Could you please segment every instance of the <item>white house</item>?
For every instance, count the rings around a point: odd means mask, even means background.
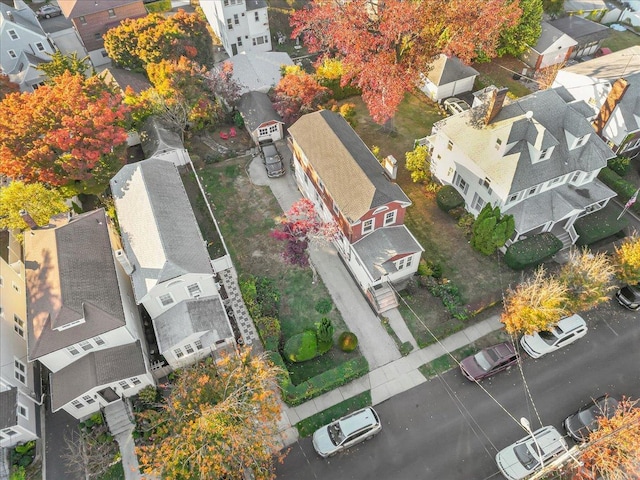
[[[0,232],[0,448],[8,447],[37,438],[39,434],[38,422],[41,395],[39,379],[32,363],[27,362],[27,324],[25,276],[21,245],[6,229]]]
[[[225,63],[230,63],[233,68],[233,78],[239,86],[241,94],[252,91],[257,92],[268,93],[271,89],[277,85],[282,77],[282,67],[295,65],[293,61],[286,52],[244,52],[225,60]]]
[[[458,58],[440,54],[436,60],[431,64],[428,73],[422,76],[423,82],[420,88],[428,97],[435,101],[437,101],[463,93],[472,91],[476,77],[480,74],[478,71],[460,61]]]
[[[234,343],[232,329],[220,295],[209,255],[182,181],[175,165],[156,159],[149,159],[123,167],[110,183],[121,230],[123,249],[118,255],[131,278],[136,302],[144,306],[152,320],[159,351],[173,369],[192,363],[218,349]]]
[[[257,145],[261,142],[270,140],[275,142],[283,138],[284,124],[280,116],[275,110],[271,101],[266,93],[256,92],[247,92],[240,97],[237,107],[244,121],[245,127]]]
[[[541,69],[565,62],[571,57],[574,48],[578,42],[546,21],[543,21],[541,34],[534,46],[529,46],[522,56],[523,61],[535,70]]]
[[[500,207],[502,213],[514,215],[517,230],[508,244],[527,236],[550,231],[568,247],[578,239],[573,225],[576,219],[604,207],[616,194],[596,178],[599,172],[615,154],[595,133],[589,121],[593,116],[593,111],[583,101],[577,101],[563,88],[542,90],[503,106],[506,89],[498,90],[494,88],[487,95],[484,103],[458,115],[449,117],[434,124],[431,136],[427,138],[431,156],[431,170],[434,176],[445,184],[453,185],[464,198],[467,210],[476,216],[487,203]]]
[[[53,412],[63,409],[78,419],[85,417],[112,403],[136,394],[143,387],[155,383],[149,371],[145,350],[139,340],[142,336],[142,325],[129,280],[116,257],[117,237],[111,230],[103,208],[73,217],[57,217],[48,225],[24,233],[27,303],[28,359],[32,362],[37,361],[48,369],[49,375],[51,408]]]
[[[40,63],[50,61],[50,54],[55,53],[55,47],[52,42],[42,28],[33,10],[26,5],[22,0],[17,0],[14,7],[3,4],[0,10],[0,66],[2,71],[9,76],[10,80],[19,84],[22,91],[32,91],[44,82],[46,75],[34,68]]]
[[[216,35],[222,42],[225,50],[230,57],[243,52],[266,52],[272,49],[266,0],[200,0],[200,5],[209,23]]]

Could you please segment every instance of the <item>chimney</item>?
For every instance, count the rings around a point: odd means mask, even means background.
[[[593,124],[593,126],[599,136],[602,137],[602,133],[604,128],[611,117],[616,107],[620,102],[629,87],[627,80],[620,78],[613,85]]]
[[[509,88],[493,89],[489,94],[488,106],[486,114],[484,120],[484,124],[487,125],[491,122],[500,111],[504,103],[508,90]]]
[[[115,251],[116,258],[119,262],[123,268],[126,274],[130,276],[134,272],[135,268],[130,262],[124,251],[121,248]]]
[[[389,155],[384,158],[382,164],[386,174],[390,179],[395,180],[397,176],[397,161],[393,155]]]
[[[23,220],[28,226],[29,228],[33,229],[37,229],[38,225],[27,211],[23,209],[23,210],[18,211]]]

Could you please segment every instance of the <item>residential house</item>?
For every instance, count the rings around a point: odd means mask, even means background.
[[[152,115],[145,120],[139,134],[142,150],[147,158],[155,158],[174,163],[177,166],[185,165],[191,162],[189,154],[183,143],[181,135],[176,130],[160,117],[156,115]]]
[[[232,328],[219,292],[212,263],[178,170],[172,163],[153,158],[123,167],[110,182],[122,236],[123,250],[119,255],[131,278],[136,302],[143,305],[152,320],[158,349],[170,367],[175,368],[192,363],[216,350],[227,348],[235,343]]]
[[[38,370],[34,371],[34,364],[27,362],[27,324],[25,278],[25,269],[22,260],[21,243],[7,230],[1,230],[0,235],[0,448],[8,447],[37,438],[40,433],[40,403],[41,396]]]
[[[423,75],[423,83],[420,88],[428,97],[435,101],[439,101],[449,97],[472,91],[476,77],[480,74],[472,67],[466,65],[456,57],[450,57],[441,53],[436,60],[430,66],[430,68],[426,75]]]
[[[400,289],[417,270],[423,249],[403,223],[406,211],[411,202],[398,185],[390,181],[380,163],[343,117],[336,113],[325,110],[304,115],[289,128],[290,145],[293,152],[295,175],[298,187],[304,196],[312,201],[324,221],[335,221],[340,230],[334,242],[335,246],[369,301],[379,313],[398,305],[393,286]]]
[[[231,64],[233,68],[233,78],[240,87],[240,94],[252,91],[267,93],[278,84],[282,76],[282,66],[293,66],[294,63],[286,52],[246,52],[234,56],[224,61]]]
[[[22,0],[17,0],[14,7],[3,4],[0,9],[0,69],[15,83],[19,84],[22,91],[32,91],[44,83],[46,75],[36,69],[37,65],[50,60],[50,55],[55,52],[55,46],[41,26],[33,10],[26,5]]]
[[[575,15],[599,21],[602,16],[606,14],[609,9],[609,7],[604,0],[564,0],[564,9],[566,14],[571,15]]]
[[[122,266],[116,259],[118,237],[113,233],[103,208],[87,213],[70,217],[62,216],[54,218],[49,225],[32,229],[24,234],[27,304],[27,339],[28,361],[38,363],[47,368],[51,411],[64,410],[76,418],[81,419],[105,407],[135,394],[155,381],[149,372],[146,351],[141,343],[142,327],[139,312],[134,300],[130,282]]]
[[[266,93],[258,92],[247,92],[240,97],[237,107],[244,121],[245,126],[247,130],[256,144],[268,140],[275,141],[283,139],[284,124],[280,116],[275,110],[271,101]]]
[[[522,56],[524,62],[536,71],[545,68],[565,62],[570,59],[574,48],[578,42],[546,21],[542,21],[542,27],[541,34],[534,46],[529,46]]]
[[[272,49],[267,6],[266,0],[200,0],[200,5],[209,23],[216,35],[220,39],[225,50],[230,57],[244,52],[266,52]]]
[[[597,179],[598,173],[614,155],[606,143],[596,135],[590,123],[594,113],[584,102],[575,100],[565,88],[558,88],[539,91],[505,105],[506,89],[499,90],[494,87],[487,95],[484,103],[458,115],[450,117],[436,123],[428,140],[432,174],[444,184],[453,185],[464,199],[467,210],[476,216],[487,203],[499,207],[502,213],[514,215],[516,230],[508,244],[534,234],[551,231],[567,247],[573,244],[578,238],[573,225],[577,219],[604,207],[616,194]]]
[[[603,41],[609,37],[611,31],[608,27],[576,15],[571,15],[554,20],[549,21],[550,25],[564,33],[573,39],[577,42],[571,52],[570,58],[579,59],[586,56],[594,55],[602,45]]]
[[[142,0],[58,0],[58,4],[66,18],[71,21],[88,53],[92,64],[96,67],[111,62],[104,48],[103,36],[109,30],[119,25],[121,21],[130,18],[134,19],[146,16],[147,12]]]

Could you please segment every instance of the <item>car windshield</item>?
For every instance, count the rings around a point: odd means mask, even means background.
[[[478,365],[482,370],[486,371],[490,370],[497,360],[497,357],[493,351],[488,350],[484,350],[477,353],[474,357]]]
[[[534,456],[534,452],[530,449],[528,443],[517,445],[514,449],[517,458],[520,462],[527,470],[531,470],[536,467],[539,463],[539,454],[540,453],[534,443],[531,444],[531,447],[536,448],[538,455]]]
[[[582,425],[587,426],[591,430],[596,426],[597,422],[596,416],[595,414],[598,407],[594,406],[593,407],[583,411],[578,414],[578,417]]]
[[[339,423],[336,423],[329,425],[328,428],[329,435],[332,442],[336,446],[341,444],[345,437],[340,427]]]
[[[553,332],[549,331],[543,331],[539,332],[540,339],[541,337],[547,344],[552,345],[554,344],[557,339],[557,337]]]

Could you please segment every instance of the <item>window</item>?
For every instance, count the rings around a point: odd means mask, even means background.
[[[14,50],[8,50],[8,53],[10,57],[15,59],[16,57],[17,59],[17,55]]]
[[[12,40],[16,40],[20,38],[19,37],[16,31],[12,29],[7,31],[10,37]]]
[[[368,219],[363,222],[361,231],[362,235],[369,233],[374,230],[375,224],[375,219]]]
[[[589,137],[589,135],[587,134],[577,139],[576,144],[575,146],[578,147],[582,146],[586,143]]]
[[[108,14],[110,18],[111,18],[116,16],[116,14],[114,10],[115,9],[108,9]]]
[[[183,346],[188,356],[194,353],[194,350],[191,344],[187,344]]]
[[[238,46],[242,46],[242,37],[237,37],[237,44]]]
[[[6,429],[0,431],[0,435],[4,438],[9,438],[14,435],[18,435],[18,432],[10,428],[6,428]]]
[[[474,197],[472,203],[472,209],[478,210],[478,211],[482,209],[485,205],[486,201],[476,193],[474,193]]]
[[[491,186],[490,188],[491,183],[490,179],[487,177],[485,177],[484,180],[480,179],[479,180],[479,184],[485,187],[490,195],[491,195],[492,191]]]
[[[44,45],[40,42],[38,42],[35,44],[37,49],[41,52],[45,50],[45,49]]]
[[[86,18],[84,16],[80,16],[79,19],[79,20],[82,25],[86,25],[87,23]]]
[[[549,181],[549,185],[554,185],[559,183],[563,181],[565,177],[563,176],[559,177],[557,177]]]
[[[528,194],[528,196],[531,196],[536,194],[538,190],[538,186],[536,186],[534,187],[529,189]]]
[[[26,365],[18,359],[14,357],[14,377],[22,383],[26,385]]]
[[[134,386],[137,385],[141,384],[141,382],[138,377],[134,377],[130,379],[131,382]]]
[[[72,405],[78,409],[84,408],[83,407],[84,405],[78,400],[74,400],[70,403],[72,403]]]
[[[17,334],[23,338],[25,337],[24,330],[24,322],[18,315],[14,314],[14,330]]]
[[[105,341],[99,336],[97,336],[93,338],[93,340],[96,344],[97,346],[101,346],[105,344]]]
[[[496,138],[496,141],[495,146],[496,150],[500,150],[499,149],[502,144],[502,140],[498,138],[497,140]]]
[[[507,203],[511,203],[516,201],[518,198],[518,193],[511,195],[508,199]]]
[[[201,340],[196,340],[194,343],[195,346],[197,350],[202,350],[203,346]]]
[[[449,140],[447,145],[447,149],[451,151],[453,148],[453,142]]]
[[[411,256],[407,256],[395,262],[397,270],[401,270],[407,268],[411,266],[413,261],[413,257]]]
[[[269,133],[274,133],[278,131],[279,129],[278,125],[271,125],[269,128]]]
[[[101,50],[101,54],[103,58],[107,58],[108,56],[108,52],[107,54],[106,50]]]
[[[0,275],[0,287],[3,287],[3,279]]]
[[[184,355],[183,351],[179,348],[175,348],[177,349],[174,349],[174,354],[177,359],[182,358]]]
[[[14,282],[12,282],[12,288],[18,293],[20,293],[20,288],[18,284]]]
[[[223,6],[229,6],[229,0],[224,0],[223,4],[225,5]]]
[[[94,36],[95,40],[100,40],[102,38],[102,34],[99,32],[95,33]]]
[[[96,402],[95,401],[94,398],[89,395],[84,395],[82,398],[84,401],[85,402],[89,405]]]
[[[165,307],[174,303],[174,300],[171,294],[164,294],[159,297],[159,300],[162,306]]]
[[[393,210],[386,213],[384,219],[384,226],[386,226],[391,225],[395,223],[397,211]]]
[[[191,297],[197,297],[201,295],[201,291],[200,287],[198,283],[193,284],[189,285],[187,287],[188,292]]]
[[[84,351],[92,350],[90,349],[94,348],[92,344],[88,341],[81,341],[80,340],[79,345]]]
[[[28,419],[28,409],[23,405],[19,403],[17,405],[17,411],[20,416],[26,419]]]
[[[73,356],[77,355],[80,353],[75,346],[69,346],[68,348],[67,346],[67,351]]]
[[[228,29],[233,29],[233,21],[230,17],[229,19],[228,17],[227,22]]]
[[[550,148],[545,149],[540,152],[540,160],[545,160],[549,158],[550,158],[551,155],[553,150],[553,147],[548,147]]]
[[[124,390],[129,389],[130,387],[129,383],[125,380],[121,381],[119,381],[119,383],[120,387]]]
[[[235,25],[239,25],[239,18],[238,14],[234,14],[233,19],[234,19],[234,23]]]
[[[264,127],[260,127],[258,131],[259,136],[265,136],[269,134],[269,132],[268,128]]]
[[[454,180],[453,181],[454,185],[458,186],[461,191],[465,194],[468,192],[468,188],[469,186],[465,180],[456,172],[454,176]]]
[[[577,182],[580,176],[581,172],[577,171],[579,172],[575,172],[571,180],[572,183]]]

